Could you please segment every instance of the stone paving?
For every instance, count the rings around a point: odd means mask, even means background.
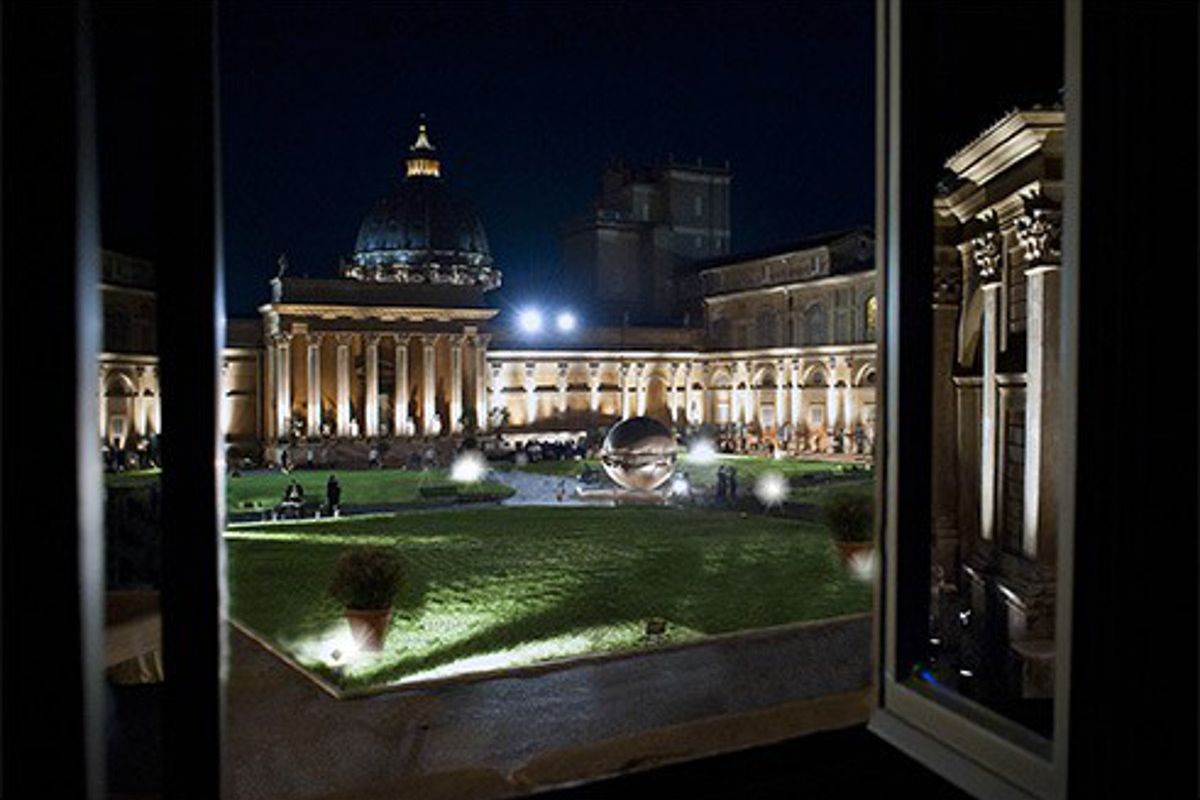
[[[531,506],[529,505],[566,506],[592,505],[593,503],[579,498],[577,492],[582,485],[576,478],[568,477],[542,475],[515,470],[496,470],[487,475],[488,479],[509,486],[515,490],[516,494],[502,501],[502,505]]]

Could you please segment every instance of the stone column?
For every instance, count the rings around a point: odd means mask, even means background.
[[[1057,519],[1057,475],[1059,440],[1058,374],[1060,359],[1059,315],[1060,281],[1060,235],[1061,213],[1053,208],[1034,208],[1017,220],[1017,235],[1025,250],[1027,291],[1027,325],[1024,508],[1022,552],[1051,570],[1056,563]]]
[[[379,336],[375,333],[369,333],[364,335],[365,345],[365,378],[366,382],[365,393],[365,410],[364,419],[366,437],[377,437],[379,433],[379,392],[378,369],[378,348]]]
[[[475,344],[475,373],[474,377],[476,426],[479,431],[485,431],[489,428],[487,394],[486,389],[487,373],[486,351],[488,340],[488,335],[477,335],[474,340]]]
[[[290,345],[291,334],[281,333],[277,338],[277,364],[278,368],[277,383],[277,436],[286,437],[290,431],[291,403],[291,368]]]
[[[310,332],[307,335],[307,370],[306,375],[307,397],[307,417],[306,424],[309,437],[314,437],[319,435],[322,423],[320,353],[322,334]]]
[[[503,388],[501,383],[502,363],[493,361],[490,365],[491,395],[491,409],[504,409]]]
[[[600,364],[597,362],[588,363],[589,410],[594,414],[599,411],[600,401]]]
[[[461,336],[455,335],[450,338],[449,346],[450,352],[450,372],[449,429],[451,433],[457,434],[462,432],[463,428],[462,422],[463,410],[462,352],[463,340]]]
[[[131,427],[140,438],[146,436],[146,405],[144,397],[144,381],[145,367],[139,366],[134,369],[135,374],[133,408],[134,418],[131,422]]]
[[[775,426],[778,431],[788,421],[788,414],[786,388],[787,376],[787,365],[785,360],[779,359],[776,364],[776,395],[775,399],[776,415]]]
[[[395,339],[394,362],[394,373],[395,377],[394,386],[393,411],[394,417],[393,436],[410,436],[412,432],[409,414],[409,404],[410,398],[408,353],[409,337],[405,335],[397,335]]]
[[[733,424],[741,423],[742,390],[739,387],[742,377],[740,366],[735,366],[730,369],[731,379],[730,402],[730,414],[729,421]]]
[[[847,432],[851,431],[856,421],[856,408],[853,398],[853,389],[848,376],[846,383],[842,390],[842,395],[843,427]]]
[[[149,368],[150,377],[154,385],[155,392],[151,405],[150,413],[154,432],[161,433],[161,384],[159,380],[159,372],[157,366]]]
[[[790,400],[791,404],[790,415],[793,427],[798,433],[801,427],[806,424],[803,413],[802,401],[803,397],[801,382],[801,363],[799,358],[794,358],[791,362],[791,395]]]
[[[690,362],[682,366],[680,371],[684,381],[683,404],[684,402],[684,423],[690,425],[695,424],[695,416],[693,412],[694,398],[693,384],[694,380],[693,375],[694,364]]]
[[[97,389],[98,411],[98,430],[102,440],[107,441],[108,438],[105,393],[105,382],[107,371],[102,363],[98,369],[98,382]]]
[[[350,435],[350,346],[352,339],[352,334],[341,333],[336,335],[336,390],[337,398],[336,421],[336,433],[340,438]]]
[[[630,410],[629,394],[628,387],[629,379],[628,379],[630,368],[629,364],[622,362],[618,367],[620,378],[621,400],[621,413],[622,419],[627,419],[631,417]]]
[[[646,365],[643,363],[638,363],[635,368],[635,383],[637,407],[637,416],[644,416],[647,408],[647,391],[648,385]]]
[[[678,397],[677,384],[679,372],[679,368],[678,364],[671,364],[668,369],[669,381],[668,391],[669,393],[669,412],[671,421],[673,425],[677,425],[679,421],[678,410]]]
[[[526,415],[526,425],[530,425],[536,420],[537,414],[537,404],[535,375],[536,365],[534,362],[526,362],[523,369]]]
[[[980,537],[986,541],[993,541],[996,525],[998,479],[997,465],[998,447],[998,390],[996,377],[999,346],[1004,327],[1001,310],[999,263],[1000,257],[994,246],[987,243],[990,239],[986,236],[976,238],[975,262],[980,275],[983,297],[982,329],[983,371],[981,387],[980,495]]]
[[[557,366],[556,387],[558,394],[557,398],[558,404],[558,412],[560,416],[565,416],[567,412],[568,397],[567,393],[568,389],[568,373],[569,365],[564,362],[560,362]]]
[[[836,387],[837,380],[836,375],[837,357],[830,357],[828,363],[828,373],[826,406],[826,427],[828,434],[832,437],[839,421],[838,404],[838,393]]]
[[[424,335],[420,337],[422,347],[422,426],[424,435],[432,435],[434,431],[434,424],[436,411],[435,362],[435,349],[436,337]]]
[[[750,364],[744,361],[738,365],[738,372],[742,377],[742,383],[746,385],[742,392],[742,399],[739,406],[742,411],[742,422],[748,426],[754,419],[754,388],[750,384]]]

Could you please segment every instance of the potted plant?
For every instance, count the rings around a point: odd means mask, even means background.
[[[374,652],[380,650],[390,621],[393,601],[400,588],[403,571],[403,563],[392,549],[384,547],[362,546],[347,549],[337,560],[329,591],[345,608],[345,615],[355,640],[363,650]]]
[[[870,552],[873,547],[873,535],[874,505],[871,497],[845,491],[833,493],[824,506],[824,517],[839,551],[843,565],[848,565],[859,554]]]

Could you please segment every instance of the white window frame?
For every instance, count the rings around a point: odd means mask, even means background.
[[[1066,795],[1072,603],[1075,451],[1073,439],[1066,436],[1060,457],[1054,720],[1053,738],[1039,753],[1035,736],[1015,723],[957,694],[938,701],[898,680],[898,639],[912,631],[900,631],[899,588],[908,570],[899,544],[903,527],[906,543],[929,534],[918,529],[919,514],[901,517],[898,479],[907,471],[930,468],[897,446],[902,414],[900,394],[904,333],[913,323],[901,317],[901,308],[921,308],[920,304],[902,304],[902,227],[901,216],[901,37],[901,0],[879,0],[877,5],[876,228],[877,297],[884,299],[877,324],[883,335],[880,349],[881,413],[877,429],[877,445],[882,451],[882,480],[877,499],[877,528],[883,565],[876,606],[876,658],[879,695],[868,727],[887,741],[977,797],[1044,799]],[[1061,426],[1072,431],[1076,425],[1075,380],[1078,346],[1071,320],[1078,318],[1076,247],[1066,245],[1077,233],[1079,176],[1078,99],[1079,71],[1079,0],[1066,0],[1067,84],[1062,313],[1061,342]],[[928,259],[913,260],[913,269],[928,269]]]

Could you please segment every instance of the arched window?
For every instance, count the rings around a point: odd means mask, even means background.
[[[804,344],[826,344],[827,330],[826,313],[822,303],[814,303],[805,310],[803,327],[804,333]]]
[[[868,296],[864,304],[864,326],[865,338],[868,340],[875,340],[877,329],[877,297],[873,294]]]

